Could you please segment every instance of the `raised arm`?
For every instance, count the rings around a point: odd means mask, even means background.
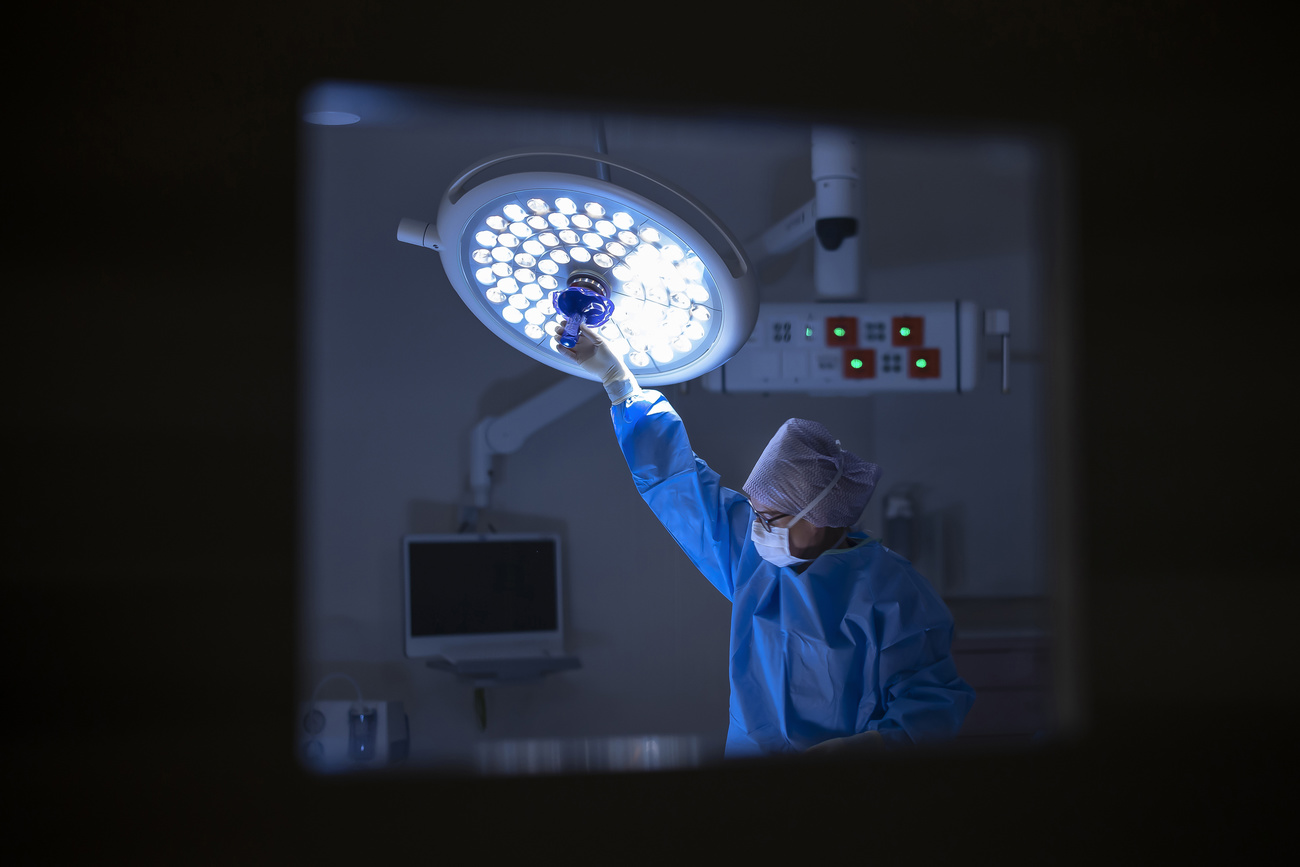
[[[747,500],[739,493],[721,485],[719,475],[694,453],[681,418],[661,392],[647,390],[610,409],[617,438],[639,493],[697,568],[728,600],[734,597],[736,568],[754,516]]]
[[[661,393],[651,390],[642,390],[620,357],[613,353],[596,332],[583,325],[575,347],[567,348],[554,339],[550,346],[600,378],[611,401],[611,413],[615,431],[639,493],[697,568],[727,599],[733,599],[735,568],[748,535],[753,512],[744,496],[721,485],[719,476],[694,454],[680,417]]]

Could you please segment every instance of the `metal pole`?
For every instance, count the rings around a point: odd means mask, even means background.
[[[608,154],[608,149],[604,124],[602,116],[598,115],[594,119],[594,128],[596,147],[597,154]],[[602,162],[597,164],[597,174],[600,179],[604,181],[610,181],[610,175],[609,166]]]

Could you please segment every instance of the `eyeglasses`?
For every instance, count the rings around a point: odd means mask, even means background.
[[[774,514],[770,518],[757,509],[751,502],[750,505],[755,515],[766,531],[771,532],[772,528],[772,522],[786,516],[780,513]]]

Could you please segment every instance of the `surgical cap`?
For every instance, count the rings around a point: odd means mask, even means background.
[[[789,419],[784,423],[764,449],[743,488],[745,495],[752,500],[792,516],[798,514],[834,481],[834,487],[802,518],[817,527],[844,527],[853,525],[860,517],[871,496],[881,473],[880,467],[842,449],[838,442],[821,423],[800,419]]]

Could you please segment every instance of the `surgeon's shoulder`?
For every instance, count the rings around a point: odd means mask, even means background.
[[[914,565],[911,561],[881,544],[881,558],[880,565],[875,571],[879,582],[876,587],[887,588],[887,592],[897,598],[911,598],[940,620],[947,617],[947,610],[937,589]]]
[[[919,575],[910,561],[895,551],[887,547],[880,539],[869,536],[854,549],[859,556],[865,574],[876,584],[911,584]]]

